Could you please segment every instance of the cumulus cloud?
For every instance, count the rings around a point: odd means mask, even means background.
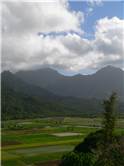
[[[118,67],[120,66],[121,68],[124,64],[123,65],[124,47],[124,20],[122,20],[116,17],[114,17],[110,19],[106,17],[102,19],[97,21],[95,37],[94,45],[97,51],[102,53],[104,55],[101,63],[104,63],[102,64],[109,62],[107,63],[115,64],[120,61],[120,63]]]
[[[81,25],[84,21],[83,13],[70,10],[68,2],[65,0],[61,1],[56,1],[37,3],[18,3],[20,2],[3,3],[2,8],[2,65],[3,69],[8,69],[14,71],[26,69],[38,68],[48,66],[68,71],[72,71],[76,72],[84,69],[88,69],[99,68],[105,65],[109,64],[120,67],[124,67],[123,66],[122,62],[124,49],[122,44],[124,39],[124,21],[116,17],[110,18],[105,17],[101,19],[96,22],[95,31],[95,35],[94,39],[90,40],[83,37],[83,30],[81,29]],[[53,32],[60,33],[60,35],[55,35]],[[60,32],[66,32],[66,35],[64,35]],[[39,31],[42,34],[38,35]],[[43,35],[44,33],[49,35]]]
[[[97,7],[101,7],[103,5],[103,1],[101,0],[87,0],[87,3],[88,7],[85,14],[86,16],[86,17],[92,14],[93,13],[95,8]]]
[[[32,33],[45,32],[56,31],[54,32],[63,31],[70,31],[72,30],[76,32],[81,32],[80,25],[81,21],[83,21],[83,13],[79,12],[70,11],[66,1],[62,1],[59,0],[55,1],[41,1],[40,3],[30,2],[20,2],[22,3],[16,2],[7,2],[2,4],[3,18],[3,30],[7,33],[17,33],[22,35],[22,33]]]

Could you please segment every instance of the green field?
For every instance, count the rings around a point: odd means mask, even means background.
[[[60,159],[62,155],[68,151],[71,151],[74,147],[77,144],[83,140],[88,133],[93,132],[101,128],[101,118],[71,118],[67,117],[69,118],[45,118],[41,119],[23,120],[16,120],[6,121],[2,122],[2,166],[34,166],[38,163],[40,163],[57,159]],[[117,127],[116,132],[119,134],[124,135],[124,119],[120,118],[117,123]]]

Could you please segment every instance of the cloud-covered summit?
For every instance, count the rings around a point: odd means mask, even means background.
[[[48,66],[67,71],[72,71],[76,72],[85,69],[96,69],[109,64],[123,68],[123,55],[124,47],[123,49],[124,31],[124,21],[116,16],[111,18],[105,17],[98,20],[95,25],[95,30],[94,39],[88,39],[83,36],[84,31],[83,28],[83,24],[86,20],[84,12],[71,10],[69,4],[66,0],[60,1],[58,0],[56,1],[35,2],[3,2],[2,5],[2,68],[8,70],[15,71],[25,69],[39,68],[41,67]],[[55,33],[59,33],[59,35],[55,35]],[[62,35],[64,31],[65,35]]]

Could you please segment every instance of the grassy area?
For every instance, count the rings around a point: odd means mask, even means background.
[[[62,154],[73,149],[75,145],[82,141],[86,135],[99,129],[100,129],[101,125],[101,119],[99,118],[72,118],[66,117],[68,118],[45,118],[41,119],[23,120],[14,120],[2,122],[2,166],[25,166],[32,165],[32,166],[39,162],[42,162],[50,160],[59,159],[61,158]],[[123,118],[118,120],[116,133],[124,135],[124,120]],[[71,132],[75,133],[79,133],[82,135],[70,136],[66,136],[60,137],[56,135],[53,134],[58,133],[69,133],[67,132],[72,133]]]

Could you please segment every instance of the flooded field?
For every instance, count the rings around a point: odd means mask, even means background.
[[[100,129],[101,125],[100,127],[101,119],[99,118],[71,118],[67,117],[69,118],[63,118],[62,122],[56,119],[58,118],[45,118],[41,119],[23,120],[15,120],[2,122],[2,166],[31,166],[29,165],[36,166],[56,166],[63,154],[67,153],[69,151],[73,150],[74,147],[79,143],[90,133]],[[119,119],[118,122],[118,126],[119,126],[116,131],[117,132],[124,135],[124,119]]]

